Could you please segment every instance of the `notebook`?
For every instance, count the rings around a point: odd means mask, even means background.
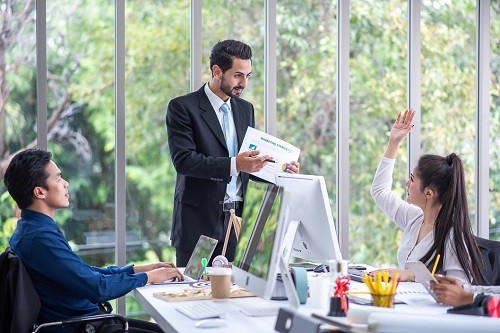
[[[183,273],[184,281],[166,281],[161,284],[183,284],[195,282],[199,280],[203,272],[203,267],[201,263],[201,258],[207,258],[208,261],[213,253],[218,242],[216,239],[203,235],[201,235],[187,264],[185,268]]]

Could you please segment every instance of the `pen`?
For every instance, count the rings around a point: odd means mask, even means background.
[[[349,290],[345,293],[350,294],[371,294],[371,292],[369,291],[351,290],[353,291]]]
[[[272,163],[276,163],[276,161],[272,159],[268,159],[270,158],[264,160],[264,161]],[[254,155],[250,157],[256,158],[259,157],[258,155]]]
[[[433,268],[431,274],[434,276],[440,257],[440,254],[437,254]]]

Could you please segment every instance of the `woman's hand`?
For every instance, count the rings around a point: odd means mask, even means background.
[[[399,145],[408,135],[414,126],[412,122],[415,112],[413,109],[410,108],[405,110],[403,114],[399,113],[393,125],[390,133],[389,142],[388,146],[384,155],[386,157],[394,159],[396,158],[397,152]]]
[[[175,265],[172,263],[163,262],[159,262],[157,263],[141,265],[134,266],[134,271],[135,273],[142,272],[147,272],[156,269],[164,267],[174,267],[175,269]]]
[[[435,293],[437,297],[439,302],[447,305],[456,306],[471,303],[473,302],[473,293],[466,292],[463,287],[462,283],[455,278],[449,276],[435,275],[435,277],[438,283],[431,281],[430,284],[431,289]]]
[[[399,113],[395,121],[391,130],[390,137],[390,141],[393,141],[399,143],[404,140],[412,129],[413,125],[412,121],[416,111],[410,108],[405,110],[403,114]]]

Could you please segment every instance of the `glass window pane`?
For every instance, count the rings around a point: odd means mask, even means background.
[[[490,209],[490,238],[500,240],[500,152],[497,147],[500,147],[500,1],[491,1],[491,7],[490,20],[491,24],[490,37],[491,59],[491,70],[492,72],[490,86],[490,118],[489,122],[490,126],[489,130],[490,144]]]
[[[476,25],[475,0],[461,1],[424,1],[421,10],[422,20],[421,24],[422,34],[422,61],[421,88],[422,92],[421,113],[421,124],[422,153],[436,154],[445,156],[453,152],[460,156],[464,163],[466,177],[471,218],[474,222],[475,206],[475,168],[476,94],[475,90],[476,80]]]
[[[323,175],[326,181],[332,210],[335,206],[336,174],[336,98],[337,10],[337,1],[296,1],[291,0],[277,2],[277,90],[277,136],[301,149],[299,161],[301,165],[301,173]]]
[[[401,234],[397,227],[378,209],[370,195],[370,189],[375,171],[387,144],[389,131],[398,112],[406,109],[407,59],[408,55],[407,36],[407,2],[402,0],[390,0],[382,3],[376,0],[366,1],[356,0],[351,2],[350,79],[350,198],[349,244],[350,259],[356,262],[367,262],[377,266],[384,264],[396,264],[396,254]],[[394,190],[403,195],[407,167],[406,146],[402,145],[399,152],[394,174]]]
[[[170,99],[190,91],[190,1],[127,1],[126,6],[126,16],[125,30],[127,52],[125,61],[126,71],[126,171],[127,261],[137,263],[156,262],[160,261],[175,262],[175,251],[170,245],[170,236],[175,184],[175,173],[167,146],[167,134],[165,125],[166,109]],[[127,315],[136,317],[143,312],[133,297],[127,297]]]
[[[75,1],[71,0],[47,1],[47,26],[48,110],[49,123],[48,138],[48,148],[53,154],[53,159],[61,170],[64,178],[70,182],[70,208],[57,211],[55,219],[62,227],[68,240],[78,255],[90,265],[103,266],[115,263],[114,174],[114,114],[114,5],[110,2],[98,0]]]
[[[35,1],[27,12],[23,14],[24,2],[20,1],[1,4],[0,21],[2,44],[0,50],[0,74],[0,100],[0,233],[0,253],[7,247],[9,238],[14,231],[19,214],[14,202],[7,192],[3,182],[4,173],[13,155],[23,148],[36,146],[36,83],[35,20]],[[23,29],[16,29],[22,25]]]
[[[264,15],[264,0],[250,0],[246,1],[230,0],[212,0],[203,2],[202,15],[202,76],[203,82],[207,82],[211,79],[211,74],[209,58],[212,47],[219,41],[227,39],[235,39],[243,42],[249,45],[252,49],[252,74],[247,86],[242,94],[242,98],[252,103],[255,109],[256,127],[260,130],[264,130]]]

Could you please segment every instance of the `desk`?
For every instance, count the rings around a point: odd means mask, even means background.
[[[148,285],[134,290],[134,296],[144,308],[156,321],[166,333],[200,332],[243,333],[247,332],[256,333],[274,332],[276,316],[256,317],[249,317],[240,312],[239,305],[257,305],[268,306],[272,304],[282,304],[286,306],[287,302],[273,301],[268,301],[255,297],[232,299],[226,302],[200,301],[193,302],[209,302],[227,312],[227,326],[214,329],[197,329],[194,321],[180,313],[175,308],[188,302],[168,302],[153,296],[153,292],[183,290],[189,285]],[[485,326],[480,328],[484,332],[500,332],[500,319],[446,314],[447,307],[431,302],[423,302],[410,305],[396,305],[396,309],[382,309],[380,316],[386,315],[383,310],[391,311],[390,316],[402,318],[411,328],[410,320],[420,325],[415,332],[422,332],[423,326],[427,325],[425,332],[436,332],[436,320],[449,322],[445,318],[451,320],[455,323],[460,323],[461,332],[472,332],[477,331],[478,323]],[[350,303],[350,308],[360,316],[367,316],[371,308],[376,312],[377,308]],[[412,290],[425,290],[419,283],[401,283],[397,291]],[[299,312],[308,316],[313,312],[325,314],[327,309],[314,309],[306,305],[300,307]],[[398,332],[383,327],[382,332]],[[353,287],[361,288],[361,284],[353,283]],[[450,332],[456,332],[458,327],[454,327]],[[441,328],[438,332],[447,332]]]
[[[225,302],[215,302],[211,300],[198,300],[192,302],[209,302],[228,313],[226,319],[229,324],[225,327],[220,327],[208,330],[198,329],[195,326],[195,322],[175,309],[178,306],[189,303],[188,301],[176,302],[168,302],[153,296],[154,292],[181,290],[189,287],[189,285],[181,285],[149,285],[139,288],[134,291],[134,296],[144,308],[155,320],[166,333],[181,332],[189,332],[198,331],[203,332],[240,333],[249,332],[256,333],[275,332],[274,327],[276,320],[276,316],[252,317],[247,316],[239,311],[238,304],[258,305],[267,306],[272,303],[277,304],[287,304],[287,302],[281,301],[267,301],[257,297],[252,297],[231,299]]]

